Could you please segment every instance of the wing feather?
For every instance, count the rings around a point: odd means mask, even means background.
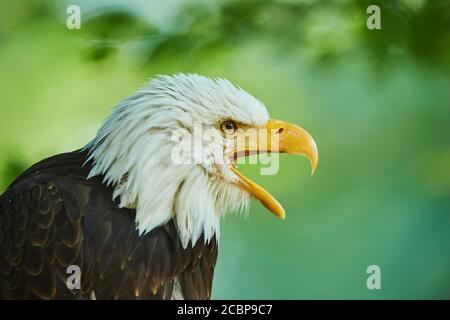
[[[141,237],[136,230],[135,210],[120,208],[113,200],[113,190],[102,183],[102,177],[87,178],[91,164],[84,165],[87,155],[81,151],[56,156],[40,162],[20,175],[0,198],[0,294],[2,298],[15,299],[89,299],[94,291],[96,299],[170,299],[173,293],[174,284],[177,279],[184,297],[188,299],[209,299],[211,295],[212,278],[217,256],[217,244],[214,238],[207,244],[201,236],[194,247],[183,248],[179,239],[176,225],[173,220]],[[81,270],[81,289],[69,289],[66,284],[67,268],[71,265],[78,265]]]

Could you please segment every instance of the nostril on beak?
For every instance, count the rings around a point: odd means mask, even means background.
[[[275,135],[280,135],[284,130],[284,128],[279,128],[275,133]]]

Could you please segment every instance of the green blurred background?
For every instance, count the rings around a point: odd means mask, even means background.
[[[264,102],[273,117],[298,123],[315,137],[320,153],[319,167],[315,176],[309,177],[309,164],[302,158],[282,155],[279,173],[275,176],[259,176],[257,167],[248,165],[243,170],[274,194],[288,211],[286,221],[278,220],[258,203],[253,203],[249,217],[228,216],[222,224],[221,248],[213,288],[213,298],[306,298],[373,299],[450,298],[450,0],[346,1],[262,1],[147,1],[86,0],[56,1],[1,1],[0,8],[0,192],[25,168],[44,157],[80,148],[93,137],[101,121],[118,101],[129,95],[151,76],[179,72],[196,72],[204,75],[224,77],[241,86]],[[65,23],[68,4],[81,6],[82,30],[68,30]],[[368,30],[366,8],[371,3],[381,7],[381,30]],[[368,290],[366,268],[373,264],[381,266],[381,290]]]

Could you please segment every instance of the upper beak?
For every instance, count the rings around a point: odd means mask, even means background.
[[[245,132],[241,133],[236,139],[235,158],[245,155],[264,153],[285,153],[302,155],[308,158],[310,162],[312,175],[315,172],[318,161],[318,153],[316,143],[310,134],[305,130],[293,124],[277,120],[270,119],[265,128],[259,130],[257,135],[254,134],[250,135]],[[283,219],[285,218],[285,211],[278,201],[268,192],[263,188],[243,175],[232,165],[231,170],[239,177],[238,184],[260,201],[267,209],[277,216]]]

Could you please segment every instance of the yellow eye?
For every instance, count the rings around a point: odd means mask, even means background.
[[[221,125],[221,129],[226,135],[230,135],[234,134],[237,129],[237,126],[235,122],[231,120],[225,120]]]

